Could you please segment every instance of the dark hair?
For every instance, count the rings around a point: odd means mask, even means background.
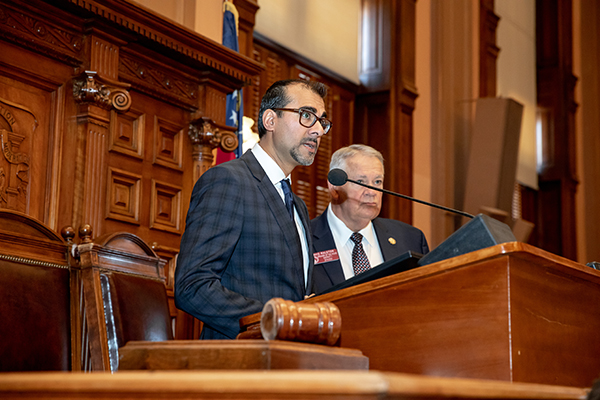
[[[292,85],[299,84],[304,86],[323,98],[327,95],[327,88],[323,83],[303,80],[299,79],[291,79],[287,80],[281,80],[276,82],[269,87],[263,97],[261,102],[258,119],[258,128],[259,138],[262,138],[267,132],[262,120],[264,112],[269,109],[279,108],[283,108],[292,101],[287,94],[287,87]],[[277,115],[281,116],[282,111],[276,111]]]

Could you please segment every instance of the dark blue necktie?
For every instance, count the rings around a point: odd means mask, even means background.
[[[294,201],[290,183],[288,179],[284,179],[280,181],[282,182],[281,183],[284,195],[285,203],[287,209],[289,213],[292,220],[294,220]]]

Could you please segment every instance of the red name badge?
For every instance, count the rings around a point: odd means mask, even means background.
[[[330,249],[332,250],[327,250],[316,253],[314,253],[314,264],[316,265],[322,263],[339,260],[339,256],[337,250],[338,249]]]

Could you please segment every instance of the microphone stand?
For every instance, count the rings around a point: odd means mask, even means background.
[[[384,189],[375,187],[358,182],[350,179],[346,179],[347,182],[351,182],[360,186],[370,189],[393,195],[399,197],[430,206],[436,208],[451,212],[470,218],[474,218],[474,216],[468,213],[432,203],[421,200],[405,195],[397,193]]]

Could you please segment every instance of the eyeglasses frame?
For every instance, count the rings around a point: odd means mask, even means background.
[[[330,120],[324,117],[320,117],[314,112],[305,108],[273,108],[273,110],[278,111],[285,111],[294,112],[298,113],[299,117],[299,124],[306,128],[310,128],[314,126],[318,121],[321,125],[324,130],[324,134],[326,134],[330,131],[333,124]],[[314,115],[316,119],[309,127],[301,123],[302,117],[301,112],[308,112]],[[329,125],[329,129],[328,127],[326,131],[323,125],[322,120],[328,121]]]

